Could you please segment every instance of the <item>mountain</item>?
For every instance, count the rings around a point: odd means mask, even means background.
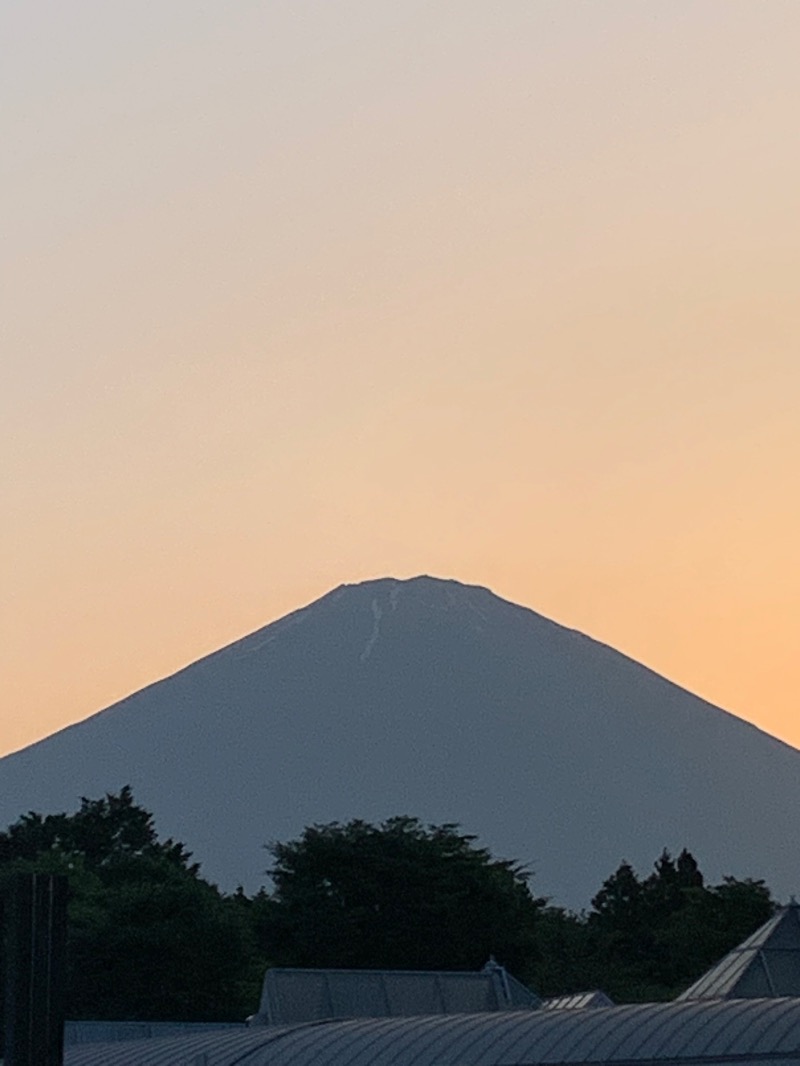
[[[405,581],[385,579],[344,587],[70,727],[0,761],[0,824],[5,825],[30,808],[41,812],[75,809],[81,795],[95,797],[131,782],[136,800],[154,812],[159,831],[183,840],[203,865],[203,874],[226,888],[257,887],[270,860],[263,843],[293,838],[312,822],[413,814],[428,822],[457,822],[499,857],[520,859],[535,872],[534,889],[568,906],[583,907],[624,857],[644,873],[663,847],[692,849],[709,878],[762,876],[781,898],[800,887],[800,817],[800,752],[700,699],[608,647],[480,588],[424,576]]]

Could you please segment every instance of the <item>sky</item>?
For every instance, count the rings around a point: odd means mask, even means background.
[[[798,626],[800,518],[800,209],[800,5],[794,0],[235,0],[4,0],[0,5],[0,95],[4,148],[0,162],[0,755],[52,733],[348,581],[424,573],[476,583],[615,647],[707,699],[800,747]]]

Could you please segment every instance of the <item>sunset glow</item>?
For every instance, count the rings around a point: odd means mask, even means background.
[[[794,1],[534,0],[272,0],[206,4],[36,0],[5,5],[0,16],[7,149],[2,170],[0,429],[3,576],[1,754],[33,742],[348,581],[425,573],[476,583],[608,644],[797,747],[800,416],[800,137],[800,6]]]

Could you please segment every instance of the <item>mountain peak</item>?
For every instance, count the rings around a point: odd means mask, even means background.
[[[800,846],[800,825],[794,816],[800,787],[800,753],[699,699],[611,649],[475,585],[423,575],[407,579],[387,577],[344,586],[86,720],[0,762],[0,822],[13,822],[24,810],[73,810],[83,795],[100,795],[131,782],[138,801],[154,812],[160,831],[185,842],[203,864],[206,875],[226,886],[256,887],[263,879],[265,841],[291,839],[311,823],[410,814],[430,823],[457,822],[500,857],[516,858],[536,871],[536,889],[567,905],[584,906],[624,855],[644,871],[663,848],[692,850],[710,880],[726,875],[763,877],[780,894],[794,889],[793,855]]]
[[[342,592],[364,593],[396,603],[402,595],[414,597],[416,603],[422,605],[447,607],[466,602],[477,597],[486,596],[500,600],[485,587],[463,583],[453,579],[436,577],[424,574],[406,578],[386,577],[366,580],[361,582],[341,585],[335,590],[334,594]]]

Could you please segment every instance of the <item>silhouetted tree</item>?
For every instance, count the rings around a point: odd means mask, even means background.
[[[765,921],[775,908],[765,882],[727,878],[719,886],[707,886],[695,858],[685,848],[675,860],[666,849],[656,861],[653,873],[641,881],[626,862],[606,881],[592,903],[593,909],[587,917],[587,932],[601,965],[594,969],[607,973],[605,988],[616,1000],[670,999]]]
[[[159,839],[151,813],[135,803],[130,787],[98,799],[83,799],[78,812],[46,815],[28,812],[0,835],[0,901],[4,881],[15,871],[63,872],[69,877],[69,1016],[76,1018],[207,1020],[242,1019],[256,1008],[266,962],[279,965],[476,970],[491,954],[542,994],[553,995],[601,987],[617,1001],[670,999],[770,917],[775,905],[763,881],[727,879],[708,886],[694,856],[685,849],[674,859],[665,849],[644,879],[625,861],[601,886],[588,913],[574,914],[532,895],[527,872],[515,861],[495,859],[455,825],[426,826],[414,817],[396,817],[376,826],[363,821],[311,826],[296,840],[271,845],[273,888],[249,897],[240,889],[229,897],[204,880],[183,843]]]
[[[455,825],[424,826],[414,817],[395,817],[377,826],[361,821],[312,826],[293,842],[272,844],[274,893],[261,901],[262,950],[277,964],[360,968],[477,969],[493,954],[512,971],[524,977],[535,955],[537,917],[544,902],[531,895],[527,874],[516,862],[495,859]]]
[[[135,803],[130,785],[126,785],[117,794],[109,793],[97,800],[82,798],[79,810],[73,814],[60,813],[43,816],[33,811],[23,815],[5,831],[0,833],[0,864],[19,859],[37,859],[48,853],[66,856],[79,856],[88,868],[93,869],[114,865],[146,856],[160,858],[196,874],[200,866],[189,864],[191,855],[182,845],[171,840],[159,841],[152,814]]]
[[[135,802],[128,786],[99,800],[83,799],[77,813],[42,816],[30,811],[0,835],[0,886],[15,871],[65,872],[70,882],[68,949],[68,1015],[73,1018],[160,1019],[185,1020],[242,1019],[256,1008],[264,961],[257,956],[250,920],[241,907],[199,876],[199,867],[181,843],[158,840],[152,815]]]

